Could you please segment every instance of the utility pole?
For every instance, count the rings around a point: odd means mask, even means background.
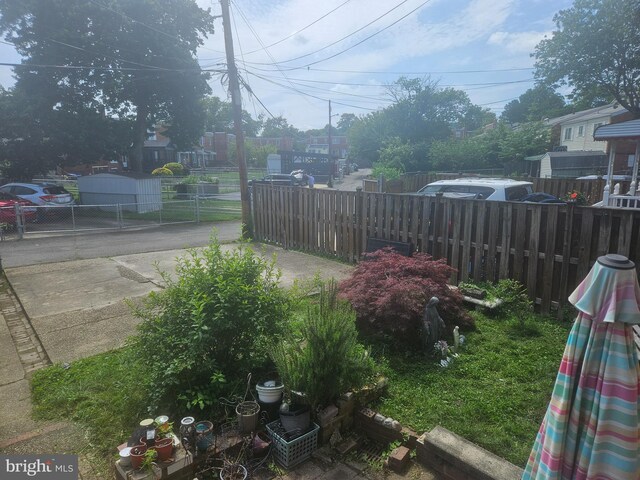
[[[220,0],[222,12],[225,47],[227,62],[227,72],[232,103],[232,107],[234,124],[234,130],[236,138],[236,147],[239,170],[242,212],[243,236],[249,238],[253,238],[253,223],[251,213],[251,207],[249,194],[247,169],[245,157],[244,138],[242,126],[242,106],[237,69],[235,63],[229,8],[229,0]]]
[[[333,175],[334,165],[332,156],[331,152],[332,134],[332,122],[331,117],[332,119],[331,106],[331,102],[329,99],[329,124],[328,139],[329,169],[329,173],[328,186],[330,189],[333,185]]]

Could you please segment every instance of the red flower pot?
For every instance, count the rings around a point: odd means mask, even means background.
[[[153,448],[157,451],[158,457],[158,461],[164,461],[168,460],[171,456],[173,449],[173,438],[167,437],[168,438],[157,439]]]
[[[145,453],[146,453],[147,449],[146,445],[142,444],[141,445],[137,445],[132,448],[130,453],[131,465],[133,469],[139,469],[143,461]]]

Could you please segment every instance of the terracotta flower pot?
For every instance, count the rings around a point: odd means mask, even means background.
[[[156,440],[154,448],[157,452],[158,456],[158,461],[165,461],[170,458],[173,451],[173,440],[171,437],[169,437]]]
[[[139,469],[143,461],[147,449],[146,445],[142,444],[141,445],[137,445],[131,448],[130,454],[131,466],[134,469]]]

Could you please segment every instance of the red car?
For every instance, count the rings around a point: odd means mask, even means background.
[[[16,210],[15,205],[18,204],[22,206],[22,210],[25,222],[35,222],[37,215],[37,205],[27,200],[22,199],[14,195],[8,193],[0,192],[0,223],[4,223],[12,225],[16,225]]]

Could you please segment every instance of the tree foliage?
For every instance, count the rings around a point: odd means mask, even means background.
[[[406,171],[424,170],[429,168],[427,152],[432,142],[449,138],[455,128],[468,131],[477,129],[494,120],[495,116],[488,111],[472,104],[465,92],[449,88],[442,89],[434,82],[429,79],[410,79],[402,77],[388,87],[388,93],[394,103],[385,108],[354,120],[349,132],[350,155],[355,161],[363,160],[373,163],[380,162],[383,148],[397,141],[397,145],[409,145],[411,153],[408,159],[406,147],[397,151],[402,154],[401,160],[394,160],[395,164],[401,161]]]
[[[160,119],[170,126],[166,133],[178,147],[190,146],[201,135],[203,121],[202,96],[210,90],[207,83],[208,74],[201,72],[195,55],[205,36],[213,31],[212,17],[192,0],[170,0],[160,3],[153,0],[105,0],[101,2],[89,2],[81,0],[21,0],[0,0],[0,30],[24,58],[23,67],[16,69],[16,91],[21,92],[41,117],[45,118],[52,109],[72,116],[92,112],[106,115],[115,119],[135,119],[135,146],[132,159],[137,169],[141,169],[142,149],[149,127]],[[71,68],[45,68],[38,65],[60,65]],[[101,135],[99,128],[93,135]]]
[[[536,78],[552,86],[567,85],[573,89],[572,98],[577,101],[585,97],[603,97],[614,98],[636,117],[640,117],[640,27],[640,2],[636,0],[576,0],[571,8],[558,12],[554,18],[556,28],[551,37],[543,40],[536,46],[535,55]]]
[[[207,132],[222,132],[233,133],[234,130],[232,106],[230,102],[223,100],[216,96],[207,96],[202,100],[205,114],[204,127]],[[260,115],[258,119],[253,119],[246,110],[242,110],[242,115],[243,131],[247,137],[256,137],[262,128],[262,118]]]
[[[410,257],[402,256],[388,247],[367,255],[366,260],[359,263],[349,278],[340,283],[340,294],[348,300],[356,311],[360,330],[366,333],[390,335],[409,345],[417,345],[417,341],[420,337],[420,321],[426,304],[431,297],[435,296],[439,298],[438,309],[451,334],[455,325],[462,327],[471,327],[474,323],[462,306],[462,297],[460,293],[449,288],[448,281],[453,270],[444,260],[434,260],[427,254],[417,253]]]
[[[539,121],[545,118],[551,118],[560,116],[566,113],[566,104],[563,96],[555,92],[553,88],[545,85],[537,85],[535,88],[529,89],[518,98],[506,104],[500,119],[510,123],[522,123],[530,121]]]

